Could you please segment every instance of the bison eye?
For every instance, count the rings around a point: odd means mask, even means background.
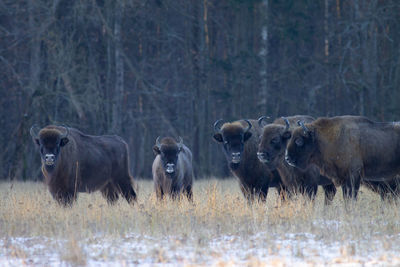
[[[302,138],[298,138],[295,140],[295,144],[299,147],[303,146],[304,144],[304,140]]]
[[[280,139],[276,137],[271,140],[271,144],[278,144],[280,141]]]

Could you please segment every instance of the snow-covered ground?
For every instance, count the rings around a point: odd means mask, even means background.
[[[241,266],[245,265],[256,266],[316,266],[328,265],[363,266],[374,266],[378,265],[389,266],[400,266],[400,248],[387,248],[382,239],[374,241],[364,240],[336,242],[328,242],[310,233],[289,233],[282,236],[271,236],[266,233],[259,233],[248,237],[234,236],[221,236],[207,241],[197,238],[168,236],[159,238],[141,235],[131,234],[124,237],[98,237],[77,241],[44,238],[40,237],[25,238],[21,237],[0,239],[0,266],[55,266],[76,265],[99,266],[129,266],[133,265],[150,266],[166,266],[201,265],[206,266],[216,265]],[[400,245],[400,234],[386,238]]]
[[[148,181],[140,181],[141,194],[137,204],[132,206],[122,200],[112,206],[107,205],[101,194],[82,194],[72,208],[62,208],[54,202],[46,187],[36,183],[17,183],[12,186],[8,183],[0,184],[0,266],[208,266],[389,266],[400,266],[400,203],[382,202],[377,194],[366,190],[361,191],[359,200],[345,207],[339,192],[331,205],[325,205],[322,189],[314,203],[300,197],[284,203],[279,202],[277,194],[273,191],[269,194],[267,203],[256,203],[250,206],[244,199],[235,180],[212,181],[204,180],[196,183],[194,203],[183,201],[157,201],[153,193],[153,184]]]

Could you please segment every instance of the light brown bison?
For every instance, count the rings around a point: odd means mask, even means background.
[[[169,194],[174,200],[181,192],[185,193],[188,199],[192,201],[192,188],[194,177],[192,165],[192,154],[189,148],[183,144],[182,138],[179,137],[179,142],[170,137],[165,137],[160,140],[159,136],[153,149],[156,156],[153,162],[152,170],[154,185],[158,199],[162,199],[165,194]]]
[[[265,165],[259,161],[256,154],[261,130],[256,120],[242,120],[224,123],[222,120],[217,120],[214,124],[214,128],[215,132],[213,138],[219,143],[223,145],[223,150],[229,165],[231,172],[239,179],[241,191],[248,201],[251,202],[257,199],[265,201],[266,199],[269,187],[277,187],[279,192],[283,186],[281,183],[279,175],[276,171],[272,171]]]
[[[320,118],[313,122],[308,124],[300,123],[301,127],[293,130],[291,138],[287,147],[286,156],[286,160],[289,164],[297,167],[303,169],[312,163],[316,164],[324,175],[328,176],[337,186],[342,186],[344,200],[352,198],[356,200],[361,181],[383,182],[392,180],[400,171],[400,126],[393,123],[386,123],[374,122],[364,117],[356,116],[339,116],[330,118]]]
[[[284,157],[287,143],[296,124],[297,127],[297,121],[300,120],[307,122],[311,122],[315,120],[313,117],[301,115],[279,118],[270,124],[264,125],[265,117],[261,117],[258,121],[260,127],[262,127],[262,134],[258,149],[257,155],[260,161],[265,164],[271,169],[277,169],[280,175],[282,181],[290,193],[297,193],[306,194],[310,199],[314,199],[318,189],[318,185],[322,185],[325,191],[325,204],[328,204],[333,198],[336,193],[336,188],[332,182],[327,178],[321,175],[318,167],[313,164],[309,165],[305,171],[291,166],[286,162]]]
[[[130,204],[136,199],[136,194],[132,185],[133,181],[129,169],[128,145],[121,137],[114,135],[97,136],[87,135],[76,129],[59,126],[49,125],[38,131],[37,127],[32,127],[30,132],[36,145],[39,146],[42,164],[42,172],[50,192],[55,200],[59,203],[66,206],[71,204],[76,200],[78,192],[85,192],[90,193],[99,189],[110,204],[114,203],[119,197],[120,192]]]

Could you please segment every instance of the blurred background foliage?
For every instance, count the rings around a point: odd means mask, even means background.
[[[221,118],[231,120],[243,118],[257,118],[262,115],[273,117],[297,114],[308,114],[316,117],[349,114],[364,115],[376,120],[400,120],[400,45],[400,2],[395,0],[123,0],[2,0],[0,4],[0,160],[0,177],[4,179],[40,179],[40,158],[29,134],[30,125],[65,124],[91,134],[119,134],[129,143],[132,171],[135,177],[151,177],[152,147],[158,135],[181,136],[193,152],[195,169],[197,177],[229,175],[222,153],[212,138],[214,120]]]

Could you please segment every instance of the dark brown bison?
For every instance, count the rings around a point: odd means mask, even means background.
[[[279,192],[282,185],[277,171],[272,171],[265,165],[259,161],[256,154],[258,146],[258,142],[261,132],[261,130],[256,120],[241,120],[222,124],[223,120],[217,120],[214,124],[214,128],[215,132],[213,138],[219,143],[223,145],[223,149],[231,171],[239,180],[241,191],[249,202],[253,202],[256,198],[265,202],[269,187],[277,187]]]
[[[289,164],[302,169],[312,163],[316,164],[320,169],[322,173],[332,179],[335,184],[342,186],[343,194],[345,200],[352,198],[356,200],[361,181],[383,182],[393,180],[385,177],[395,177],[400,171],[400,126],[393,123],[386,123],[374,122],[364,117],[356,116],[340,116],[329,118],[321,118],[311,123],[300,123],[301,127],[293,130],[291,138],[287,147],[286,156],[286,160]]]
[[[284,157],[287,143],[291,136],[291,132],[297,125],[297,120],[302,120],[306,122],[311,122],[315,119],[309,116],[298,115],[296,116],[277,118],[273,123],[265,125],[264,123],[266,117],[261,117],[258,121],[259,125],[262,129],[262,134],[257,153],[258,159],[265,164],[271,169],[277,169],[280,175],[282,182],[290,193],[297,193],[306,194],[310,199],[314,199],[317,192],[318,185],[322,185],[325,191],[325,203],[328,204],[333,198],[336,193],[336,188],[332,182],[327,178],[321,175],[318,167],[313,164],[309,165],[306,170],[301,170],[287,164]]]
[[[136,194],[132,185],[133,181],[129,169],[128,144],[120,137],[115,135],[99,136],[86,135],[77,129],[51,125],[42,129],[38,132],[36,127],[32,127],[30,132],[35,143],[39,147],[42,163],[42,172],[50,192],[55,200],[64,205],[71,205],[76,200],[78,192],[85,192],[90,193],[99,189],[110,204],[114,203],[119,197],[120,192],[130,204],[136,199]]]
[[[192,188],[194,177],[192,165],[192,154],[189,148],[183,144],[182,138],[179,137],[179,142],[176,142],[172,137],[166,137],[160,140],[159,136],[153,149],[156,156],[153,162],[152,170],[154,185],[158,199],[162,199],[165,194],[169,194],[174,200],[181,192],[185,193],[188,199],[192,201]]]

